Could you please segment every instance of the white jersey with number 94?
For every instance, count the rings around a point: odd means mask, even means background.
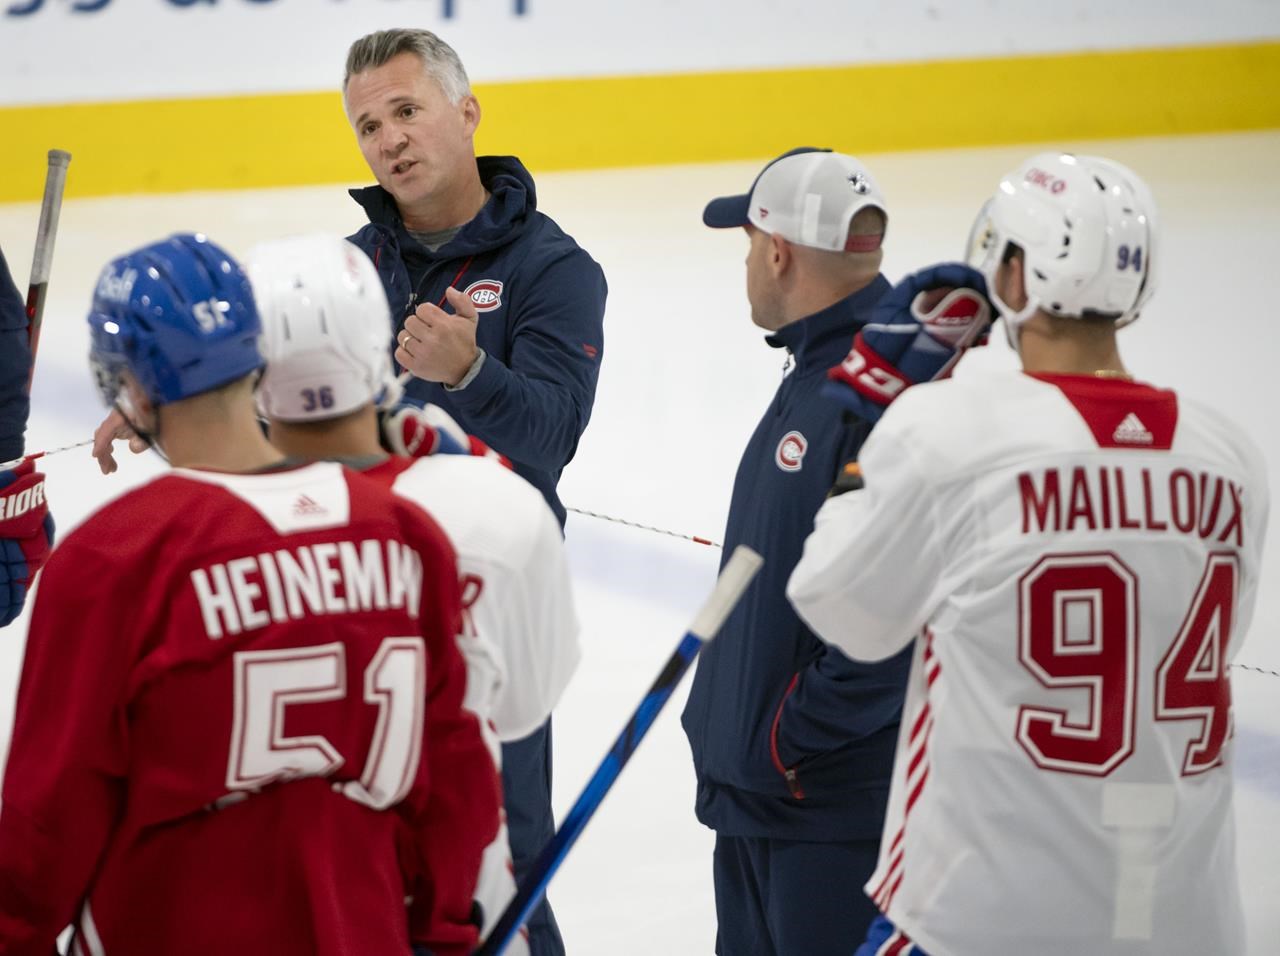
[[[787,592],[816,632],[858,660],[887,658],[918,634],[880,859],[867,891],[893,923],[930,955],[1044,956],[1241,953],[1244,945],[1231,804],[1229,662],[1244,638],[1254,602],[1268,503],[1260,454],[1235,425],[1169,391],[1091,376],[1007,374],[914,387],[890,407],[861,452],[864,488],[827,501]]]

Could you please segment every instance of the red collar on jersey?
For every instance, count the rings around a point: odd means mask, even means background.
[[[1178,412],[1177,397],[1173,391],[1121,379],[1072,374],[1026,373],[1032,377],[1059,388],[1079,413],[1093,434],[1100,447],[1142,450],[1169,450],[1176,430]]]

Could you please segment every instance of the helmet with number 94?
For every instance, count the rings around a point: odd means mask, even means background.
[[[1157,234],[1155,202],[1148,187],[1131,169],[1102,157],[1046,152],[1032,157],[1003,178],[994,197],[983,207],[970,234],[967,262],[985,275],[995,304],[1011,333],[1039,309],[1056,316],[1113,318],[1118,328],[1136,319],[1153,292]],[[1026,304],[1020,311],[1009,306],[996,291],[996,272],[1010,254],[1012,244],[1023,250]]]
[[[91,339],[90,360],[101,395],[109,406],[121,398],[121,374],[128,370],[152,404],[160,405],[185,399],[226,385],[263,367],[257,343],[261,329],[251,287],[240,265],[224,250],[200,234],[178,234],[111,260],[98,277],[88,318]]]
[[[262,243],[250,251],[246,265],[261,309],[264,329],[263,352],[268,365],[258,390],[259,409],[270,418],[292,422],[328,419],[347,414],[370,402],[380,406],[396,402],[402,389],[393,373],[390,354],[392,332],[390,307],[375,267],[365,254],[350,242],[330,235],[312,235]]]

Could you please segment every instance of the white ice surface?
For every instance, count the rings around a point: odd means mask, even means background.
[[[780,378],[783,355],[766,347],[748,319],[743,284],[744,236],[704,229],[699,216],[706,199],[747,189],[759,163],[540,175],[539,202],[604,265],[610,282],[604,363],[592,422],[559,487],[567,505],[719,540],[739,453]],[[1280,346],[1271,309],[1280,245],[1280,132],[1065,145],[1127,161],[1147,177],[1161,205],[1160,289],[1147,315],[1120,338],[1127,363],[1142,378],[1205,399],[1239,420],[1263,447],[1270,463],[1272,502],[1280,501],[1280,427],[1275,418]],[[553,883],[551,894],[572,954],[711,953],[715,928],[710,862],[711,834],[693,818],[693,775],[679,721],[687,677]],[[567,527],[586,656],[556,716],[556,805],[562,812],[572,801],[687,626],[713,579],[718,553],[712,548],[573,514]],[[88,438],[102,413],[87,370],[84,316],[96,274],[108,258],[175,230],[204,231],[238,254],[260,239],[321,229],[347,233],[361,225],[361,212],[337,186],[288,190],[68,201],[63,210],[28,433],[28,452]],[[975,210],[999,177],[1034,148],[1010,148],[866,156],[892,205],[885,271],[894,279],[911,268],[960,255]],[[1280,952],[1280,676],[1236,669],[1236,764],[1241,873],[1254,956]],[[83,448],[44,461],[50,499],[63,534],[106,499],[160,471],[155,457],[128,458],[114,477],[102,479]],[[1280,672],[1280,569],[1275,506],[1258,610],[1238,662]],[[25,284],[38,207],[0,205],[0,240],[20,285]],[[0,634],[0,742],[7,741],[26,618]],[[991,347],[966,359],[959,375],[1013,363],[998,334]]]

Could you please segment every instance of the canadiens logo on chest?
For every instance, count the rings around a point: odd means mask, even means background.
[[[471,298],[478,312],[482,313],[494,311],[502,305],[502,294],[504,286],[501,281],[490,279],[481,279],[472,283],[464,290],[464,294]]]
[[[806,438],[799,431],[791,430],[784,435],[777,446],[775,454],[775,462],[780,470],[787,472],[798,472],[802,467],[803,459],[807,451],[808,443]]]

